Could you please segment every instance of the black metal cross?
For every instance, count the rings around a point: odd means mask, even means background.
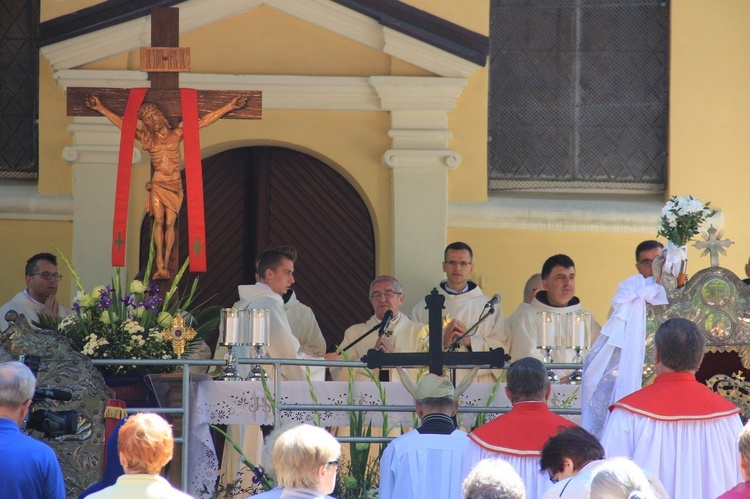
[[[510,356],[506,354],[503,348],[492,349],[487,352],[443,352],[442,312],[445,298],[434,287],[430,294],[425,297],[428,312],[429,330],[429,350],[425,353],[384,353],[380,350],[370,349],[361,360],[366,363],[369,369],[388,367],[429,365],[430,373],[442,375],[444,366],[465,365],[489,365],[500,369],[510,360]]]

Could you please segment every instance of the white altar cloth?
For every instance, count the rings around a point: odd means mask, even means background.
[[[192,392],[190,421],[189,466],[189,494],[200,498],[202,489],[212,491],[217,477],[218,461],[211,438],[209,424],[273,424],[273,411],[260,382],[251,381],[223,382],[204,380],[196,382]],[[373,411],[364,414],[377,428],[382,424],[382,412],[376,409],[384,403],[374,382],[354,382],[353,404],[373,406]],[[348,426],[348,413],[344,411],[332,411],[324,410],[317,413],[305,411],[281,411],[281,418],[311,423],[319,415],[321,426]],[[345,382],[313,382],[318,405],[340,405],[349,403],[347,396],[349,384]],[[308,383],[304,381],[283,381],[281,385],[280,404],[314,404]],[[553,385],[549,406],[556,408],[580,408],[580,387],[567,385]],[[493,388],[494,383],[473,383],[462,396],[460,406],[487,406],[486,402]],[[413,399],[399,382],[382,383],[386,404],[413,406]],[[401,425],[407,430],[412,428],[414,412],[388,412],[388,421],[391,428]],[[504,392],[504,383],[498,387],[491,407],[510,408],[510,403]],[[460,414],[463,429],[470,429],[476,414]],[[488,414],[485,421],[489,421],[497,414]],[[273,383],[268,384],[273,395]]]

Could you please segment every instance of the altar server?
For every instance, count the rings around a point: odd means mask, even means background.
[[[644,470],[652,472],[659,478],[670,497],[685,499],[714,498],[740,482],[741,478],[737,465],[739,457],[735,439],[742,428],[739,415],[740,409],[696,380],[695,376],[704,355],[705,337],[697,325],[687,319],[678,318],[665,321],[655,333],[655,367],[657,376],[653,384],[639,390],[613,404],[610,408],[612,412],[603,432],[602,444],[608,457],[623,456],[630,458]]]
[[[539,473],[539,461],[542,447],[550,437],[557,434],[560,427],[577,426],[573,422],[550,411],[547,404],[551,391],[546,369],[543,363],[536,358],[526,357],[513,362],[507,371],[506,395],[513,405],[512,410],[475,429],[468,435],[470,441],[464,454],[463,465],[464,474],[468,474],[474,465],[483,459],[495,457],[504,459],[510,463],[522,478],[525,486],[527,497],[538,498],[552,485],[547,475]]]

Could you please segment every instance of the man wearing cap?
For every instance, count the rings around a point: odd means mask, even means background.
[[[379,499],[396,499],[461,497],[461,486],[464,476],[461,469],[462,455],[469,441],[465,432],[456,428],[452,418],[456,415],[461,393],[468,387],[477,371],[477,367],[467,375],[458,387],[454,388],[448,377],[428,373],[415,388],[403,370],[399,368],[399,373],[405,386],[415,399],[415,409],[422,425],[394,439],[386,448],[380,462],[380,476]]]
[[[474,270],[473,259],[473,252],[470,246],[464,242],[456,241],[445,247],[442,268],[446,276],[435,289],[445,297],[444,314],[453,319],[462,327],[444,335],[444,347],[449,348],[465,331],[476,323],[481,316],[487,315],[471,334],[461,339],[456,350],[460,352],[473,351],[486,351],[502,347],[507,352],[509,348],[509,334],[502,308],[496,302],[492,308],[487,304],[491,301],[469,277]],[[424,297],[414,307],[411,313],[411,318],[422,323],[428,323],[428,312]],[[496,382],[496,375],[489,369],[480,371],[477,377],[478,382]],[[462,379],[466,372],[465,370],[457,370],[458,379]]]
[[[463,471],[466,476],[475,464],[486,458],[501,458],[509,462],[523,479],[528,498],[540,498],[552,484],[547,476],[539,473],[539,461],[542,449],[549,437],[557,434],[560,427],[577,426],[573,422],[550,411],[547,402],[551,391],[546,368],[542,362],[532,357],[526,357],[513,362],[507,371],[507,383],[505,392],[513,407],[510,411],[475,429],[469,435],[470,441],[464,453]]]

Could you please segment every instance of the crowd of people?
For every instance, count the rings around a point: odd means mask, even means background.
[[[443,348],[467,352],[503,348],[513,360],[505,372],[505,392],[513,408],[467,434],[455,425],[461,393],[474,381],[495,382],[499,372],[489,369],[463,371],[455,381],[431,373],[418,379],[414,369],[382,369],[380,380],[401,380],[414,399],[420,426],[390,441],[381,458],[379,498],[395,498],[650,498],[701,499],[750,497],[750,429],[742,426],[738,408],[694,379],[705,352],[705,337],[696,324],[686,319],[674,318],[662,323],[654,336],[656,378],[654,383],[601,407],[607,414],[601,427],[583,427],[549,410],[550,376],[538,347],[538,313],[584,311],[575,293],[575,263],[565,254],[552,255],[525,284],[524,301],[507,320],[499,307],[472,330],[482,312],[496,305],[470,278],[474,268],[472,248],[459,241],[445,247],[443,267],[446,277],[436,289],[445,299]],[[373,347],[386,353],[426,351],[427,308],[423,299],[408,314],[401,310],[405,298],[401,283],[394,276],[378,276],[369,286],[373,317],[346,330],[338,350],[325,354],[325,343],[312,310],[299,302],[292,289],[297,252],[292,246],[268,247],[257,260],[257,283],[240,286],[237,307],[271,309],[270,357],[325,360],[358,359]],[[64,497],[62,474],[51,449],[20,432],[33,393],[34,379],[27,367],[17,362],[0,363],[0,466],[18,466],[18,473],[0,474],[0,490],[13,491],[8,497]],[[333,492],[341,447],[325,429],[302,425],[266,437],[266,447],[271,441],[270,462],[278,487],[264,497],[322,498]],[[142,414],[128,418],[115,436],[122,475],[88,497],[186,497],[157,475],[172,456],[171,427],[158,415]],[[30,322],[42,315],[63,317],[71,312],[55,299],[59,277],[55,255],[44,253],[32,257],[26,264],[26,288],[0,309],[0,328],[6,329],[5,312],[11,309],[24,314]],[[646,241],[636,248],[636,268],[642,280],[652,278],[651,264],[662,249],[658,241]],[[283,380],[306,380],[303,367],[282,366]],[[324,380],[325,370],[313,368],[310,379]],[[331,369],[332,379],[348,378],[343,369]],[[591,341],[603,330],[594,322]],[[381,328],[380,334],[364,334]]]

